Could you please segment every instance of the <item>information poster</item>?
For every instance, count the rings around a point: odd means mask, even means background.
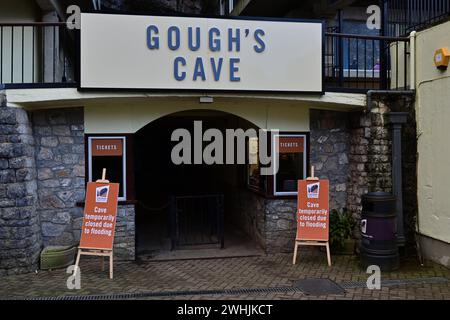
[[[85,206],[80,243],[80,248],[89,249],[98,249],[111,250],[113,245],[116,221],[119,187],[119,183],[110,183],[106,184],[102,183],[89,182],[87,185]]]
[[[329,237],[329,180],[323,180],[311,181],[305,180],[300,180],[298,183],[298,197],[297,220],[297,232],[296,239],[302,241],[328,241]]]

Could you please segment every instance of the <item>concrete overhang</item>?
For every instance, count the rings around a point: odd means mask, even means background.
[[[6,93],[8,105],[20,107],[30,110],[36,109],[69,107],[80,106],[87,106],[99,102],[106,103],[109,101],[138,102],[145,103],[145,101],[168,99],[182,99],[195,100],[199,101],[201,97],[207,96],[213,98],[215,103],[223,100],[232,101],[236,104],[240,100],[251,100],[255,101],[259,100],[279,102],[288,102],[293,103],[298,102],[299,106],[307,106],[311,108],[341,111],[363,110],[366,104],[366,94],[334,92],[327,92],[323,95],[317,94],[292,94],[270,93],[221,93],[159,92],[127,92],[83,91],[79,91],[75,88],[58,88],[56,89],[7,89]]]

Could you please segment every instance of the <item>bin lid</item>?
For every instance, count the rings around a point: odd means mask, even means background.
[[[390,193],[386,192],[371,192],[362,196],[363,201],[364,200],[371,201],[394,201],[396,200],[395,196]]]

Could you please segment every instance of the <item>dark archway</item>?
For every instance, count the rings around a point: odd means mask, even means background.
[[[171,142],[171,136],[173,131],[180,128],[187,129],[193,138],[194,121],[202,121],[203,132],[210,128],[219,129],[225,138],[225,129],[258,129],[255,125],[246,120],[234,115],[220,111],[204,110],[189,110],[168,115],[151,122],[135,134],[135,165],[136,197],[138,201],[136,208],[137,248],[138,255],[150,257],[160,256],[162,252],[167,252],[173,249],[173,220],[171,220],[170,203],[174,196],[193,196],[222,195],[224,200],[224,217],[225,249],[232,247],[236,250],[239,245],[256,248],[253,239],[257,238],[242,227],[244,217],[242,212],[240,194],[246,190],[247,178],[247,165],[227,165],[185,164],[177,165],[173,164],[171,157],[172,148],[179,142]],[[212,222],[206,219],[199,220],[199,209],[193,209],[188,222],[182,227],[184,232],[195,233],[203,224]],[[210,247],[192,245],[182,249],[197,249]]]

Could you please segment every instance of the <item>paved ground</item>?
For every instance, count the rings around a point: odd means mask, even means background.
[[[231,289],[290,287],[299,279],[326,278],[341,284],[351,281],[365,283],[368,275],[359,269],[357,257],[347,256],[333,256],[333,267],[327,268],[324,254],[316,250],[300,251],[298,264],[293,266],[291,262],[292,256],[287,254],[281,254],[257,257],[209,259],[205,260],[188,260],[149,262],[115,262],[114,280],[108,280],[107,272],[100,271],[98,258],[83,257],[81,264],[81,290],[68,290],[66,286],[67,275],[64,270],[42,271],[38,273],[4,277],[0,279],[0,298],[17,298],[79,295],[95,295],[125,293],[151,293],[156,296],[145,295],[145,299],[332,299],[450,299],[450,274],[450,270],[435,264],[428,263],[422,268],[416,260],[402,261],[401,271],[382,274],[382,290],[370,290],[366,288],[350,288],[341,294],[316,296],[305,294],[297,290],[282,292],[238,293],[230,294],[222,290]],[[436,283],[411,283],[404,285],[383,285],[383,280],[394,279],[417,279],[431,277],[441,277],[449,280]],[[218,290],[217,295],[210,292],[197,292],[203,290]],[[168,292],[173,292],[173,296],[163,294]],[[181,295],[180,291],[191,291]]]

